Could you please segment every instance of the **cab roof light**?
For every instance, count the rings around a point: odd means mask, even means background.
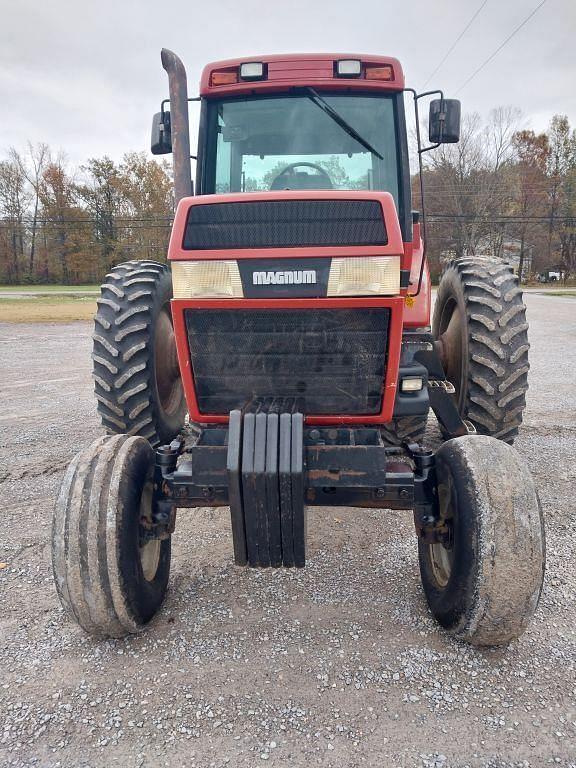
[[[335,74],[339,77],[360,77],[361,73],[361,60],[340,60],[335,62]]]
[[[240,79],[249,81],[266,79],[266,65],[262,62],[245,62],[240,65]]]
[[[229,71],[216,71],[211,73],[210,82],[210,86],[217,86],[233,84],[238,82],[238,75],[237,71]]]
[[[394,73],[392,65],[385,65],[383,66],[372,66],[374,67],[367,66],[365,74],[365,79],[370,80],[375,80],[390,81],[394,80]]]

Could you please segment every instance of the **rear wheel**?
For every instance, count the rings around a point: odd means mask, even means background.
[[[409,416],[399,417],[394,419],[389,423],[381,427],[381,432],[384,442],[393,446],[400,446],[404,443],[422,443],[426,429],[428,416],[427,415]]]
[[[418,544],[422,584],[431,611],[440,624],[457,637],[474,645],[487,646],[505,644],[521,635],[536,610],[543,583],[545,560],[545,540],[542,513],[529,470],[515,450],[502,442],[486,436],[470,436],[450,440],[443,444],[436,454],[440,516],[446,532],[442,541],[432,544],[420,539]]]
[[[61,603],[72,618],[89,634],[100,637],[120,637],[139,630],[155,615],[163,600],[167,587],[170,565],[171,545],[170,538],[159,540],[149,536],[152,505],[153,450],[144,438],[120,435],[101,437],[73,459],[64,477],[55,508],[52,537],[52,559],[55,582]]]
[[[148,439],[153,446],[171,441],[183,427],[186,410],[183,388],[179,370],[170,306],[172,294],[171,274],[167,266],[151,261],[132,261],[113,267],[102,286],[95,322],[93,353],[95,392],[102,423],[109,433],[139,435]]]
[[[435,303],[432,327],[433,335],[438,342],[440,357],[448,380],[454,385],[460,415],[471,422],[479,433],[495,437],[511,443],[518,432],[525,408],[529,366],[526,311],[518,281],[510,266],[498,260],[486,258],[468,258],[452,262],[442,276]]]

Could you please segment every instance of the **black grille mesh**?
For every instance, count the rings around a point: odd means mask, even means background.
[[[196,393],[200,411],[207,414],[224,414],[235,408],[241,408],[255,397],[299,397],[303,399],[305,412],[311,414],[377,414],[381,411],[389,319],[389,310],[384,308],[362,308],[356,309],[258,310],[186,310],[186,319]]]
[[[334,246],[386,245],[387,237],[381,206],[377,201],[367,200],[275,200],[261,201],[205,204],[192,206],[188,216],[183,247],[190,250],[209,249]]]

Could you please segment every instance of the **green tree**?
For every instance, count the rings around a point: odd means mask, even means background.
[[[147,158],[145,153],[127,153],[119,167],[120,185],[125,201],[128,220],[125,229],[125,247],[130,253],[131,258],[165,260],[170,231],[170,222],[173,215],[173,185],[168,164]]]
[[[45,279],[61,281],[65,284],[76,284],[87,278],[93,280],[97,272],[94,268],[91,232],[84,209],[77,203],[77,192],[73,177],[68,171],[64,157],[59,156],[49,162],[43,174],[40,192],[41,209],[43,221],[43,227]]]
[[[119,168],[111,159],[106,156],[102,158],[92,158],[81,169],[85,178],[85,182],[76,186],[79,197],[83,202],[86,212],[90,218],[95,244],[95,249],[98,253],[100,261],[100,269],[103,274],[111,268],[121,253],[118,221],[126,212],[127,207],[122,187],[122,180]]]

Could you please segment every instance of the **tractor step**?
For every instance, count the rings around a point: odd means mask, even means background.
[[[428,382],[428,390],[430,405],[439,422],[441,428],[446,436],[450,438],[454,438],[476,433],[475,428],[471,422],[463,419],[459,412],[455,398],[456,389],[449,380],[442,380],[430,379]]]
[[[230,411],[227,457],[227,471],[235,563],[255,567],[303,567],[305,562],[304,451],[304,418],[293,400],[270,400],[245,411],[236,410]]]

